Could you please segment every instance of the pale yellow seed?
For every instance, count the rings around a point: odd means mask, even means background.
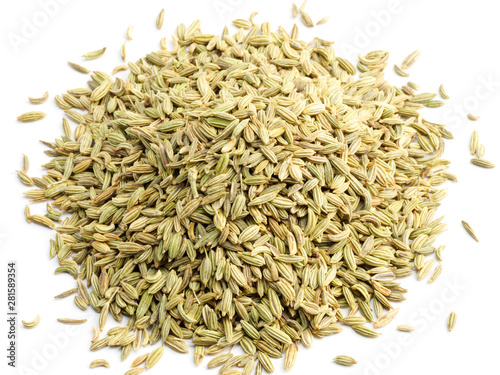
[[[31,215],[31,219],[34,223],[48,227],[52,229],[56,228],[55,227],[55,225],[53,221],[47,217],[35,214],[36,215]]]
[[[100,332],[98,327],[94,326],[92,326],[93,336],[91,340],[92,344],[93,343],[99,340],[99,338]]]
[[[144,353],[146,354],[143,354],[134,359],[134,360],[131,365],[131,367],[136,367],[144,363],[145,362],[149,355],[149,353]]]
[[[40,120],[46,117],[47,114],[43,112],[37,111],[30,111],[32,112],[27,112],[17,117],[17,120],[21,122],[30,122]]]
[[[112,74],[114,75],[121,71],[128,70],[128,65],[123,64],[118,66],[113,69]]]
[[[476,166],[489,169],[495,168],[495,164],[487,160],[479,158],[473,158],[472,160],[471,158],[471,163]],[[479,147],[478,150],[476,151],[479,151]]]
[[[481,117],[479,116],[475,116],[469,113],[468,112],[467,117],[472,121],[476,121]]]
[[[374,328],[380,328],[385,326],[388,324],[395,318],[399,311],[399,307],[391,310],[385,314],[379,317],[373,324]]]
[[[308,14],[308,13],[302,11],[301,13],[300,11],[300,16],[302,21],[304,25],[310,28],[314,27],[314,23],[313,22]]]
[[[421,55],[421,51],[419,50],[417,50],[413,52],[404,59],[402,64],[401,67],[404,71],[405,70],[411,67],[418,59]]]
[[[156,20],[156,25],[158,29],[161,29],[163,25],[164,21],[164,9],[162,9],[159,14]]]
[[[87,69],[77,64],[73,63],[69,61],[68,60],[68,64],[75,70],[81,73],[86,74],[90,73],[90,70]]]
[[[24,211],[25,218],[28,223],[31,223],[32,219],[31,221],[31,216],[30,207],[27,205],[26,204]]]
[[[446,92],[442,83],[439,88],[439,92],[442,98],[444,99],[448,99],[450,98],[448,94]]]
[[[110,368],[110,363],[106,360],[102,359],[98,359],[93,361],[90,363],[90,368],[103,367]]]
[[[317,25],[321,25],[327,23],[329,21],[329,17],[327,16],[319,20],[316,24]]]
[[[447,324],[448,331],[451,332],[454,328],[456,324],[457,316],[458,315],[454,312],[451,312],[448,317]]]
[[[29,159],[24,153],[23,155],[23,159],[22,168],[23,172],[27,173],[29,169],[30,165]]]
[[[152,367],[159,361],[162,356],[164,352],[164,347],[162,346],[157,348],[150,353],[145,361],[145,368],[148,369]]]
[[[127,58],[126,43],[125,41],[122,45],[121,50],[121,56],[124,62],[125,61],[127,60]]]
[[[471,155],[477,154],[476,153],[480,143],[479,139],[479,135],[477,130],[474,130],[471,135],[470,144],[470,151]]]
[[[37,315],[35,319],[33,321],[27,322],[23,320],[22,319],[22,324],[27,328],[32,328],[38,325],[41,319],[39,315]]]
[[[106,47],[104,47],[104,48],[86,53],[83,55],[81,56],[88,60],[96,59],[100,57],[105,53],[106,49]]]
[[[58,318],[57,321],[63,324],[72,325],[77,325],[85,323],[88,320],[86,319],[80,319],[62,318]]]
[[[307,4],[307,0],[305,0],[301,5],[299,9],[299,12],[303,12],[304,11]]]
[[[337,356],[332,360],[336,363],[340,365],[347,366],[351,366],[355,364],[357,364],[357,362],[354,358],[344,355],[341,355]]]
[[[443,269],[442,264],[438,264],[435,268],[432,275],[431,276],[428,281],[428,283],[433,283],[441,274]]]
[[[126,35],[126,39],[130,41],[131,39],[132,41],[132,35],[134,27],[134,25],[130,25],[127,29]]]
[[[395,72],[400,76],[405,77],[409,77],[409,73],[405,72],[402,68],[395,64],[394,67]]]
[[[476,241],[479,242],[479,240],[476,234],[472,228],[467,222],[463,221],[462,220],[462,224],[465,229],[470,236]]]
[[[49,94],[48,92],[44,92],[46,93],[42,96],[37,98],[35,97],[30,97],[28,98],[31,103],[34,104],[40,104],[44,103],[48,100],[49,96]]]
[[[406,332],[413,332],[414,330],[415,329],[411,326],[407,325],[398,325],[397,328],[399,331]]]

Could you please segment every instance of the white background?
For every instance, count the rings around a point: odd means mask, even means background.
[[[359,52],[366,53],[376,48],[391,52],[387,78],[399,86],[409,80],[394,75],[392,67],[415,49],[422,49],[422,57],[410,70],[411,80],[421,85],[423,91],[436,92],[442,82],[452,98],[445,107],[425,111],[428,120],[448,125],[456,139],[447,142],[446,157],[453,161],[451,171],[459,176],[459,184],[448,184],[449,193],[440,210],[450,228],[437,241],[445,245],[442,277],[433,284],[416,281],[415,274],[402,280],[402,285],[410,289],[397,317],[378,339],[363,338],[347,328],[340,334],[315,342],[311,350],[300,347],[297,362],[290,374],[318,373],[323,374],[439,374],[498,373],[500,326],[497,321],[500,304],[498,296],[498,267],[500,263],[499,222],[500,121],[498,114],[500,102],[500,55],[498,9],[496,2],[483,0],[409,1],[370,0],[328,1],[310,0],[306,9],[315,22],[328,14],[330,22],[310,30],[301,26],[301,38],[308,41],[314,36],[336,41],[336,53],[353,61]],[[151,51],[159,49],[159,39],[165,36],[169,39],[178,23],[201,19],[204,33],[218,33],[235,18],[246,18],[254,11],[259,11],[256,22],[270,21],[274,30],[280,25],[290,30],[292,25],[291,2],[271,0],[147,1],[48,1],[3,1],[0,7],[1,72],[0,223],[0,374],[45,374],[124,373],[137,354],[133,354],[122,364],[117,349],[107,349],[96,353],[88,352],[92,324],[97,324],[97,314],[90,310],[85,314],[73,304],[72,297],[55,301],[53,296],[74,286],[74,280],[68,275],[53,276],[56,261],[48,260],[48,243],[54,232],[24,221],[23,208],[27,202],[20,193],[26,188],[17,180],[15,171],[21,168],[22,152],[31,159],[30,175],[42,175],[40,165],[48,161],[38,140],[52,141],[61,134],[61,112],[52,101],[55,95],[71,88],[85,87],[86,76],[73,71],[66,63],[68,59],[95,70],[110,71],[121,62],[119,51],[128,25],[135,24],[134,38],[128,45],[129,59],[133,61]],[[18,326],[18,366],[16,370],[6,367],[7,323],[6,269],[8,260],[18,261],[18,319],[31,320],[39,313],[43,320],[34,330]],[[163,359],[147,374],[205,374],[207,359],[196,370],[191,355],[181,355],[166,349]],[[486,170],[471,166],[468,144],[473,129],[477,129],[486,148],[486,158],[499,165],[498,169]],[[44,120],[32,123],[18,123],[15,117],[29,110],[43,110],[49,114]],[[88,317],[89,323],[70,330],[55,321],[59,317]],[[352,355],[359,363],[351,368],[342,368],[330,360],[338,354]],[[83,53],[108,46],[105,57],[85,63],[80,57]],[[112,369],[88,369],[89,361],[104,357],[112,363]],[[27,96],[40,96],[48,90],[52,98],[40,107],[29,104]],[[467,220],[475,229],[481,241],[476,244],[463,230],[460,220]],[[446,331],[446,317],[452,309],[458,313],[457,326],[451,334]],[[164,28],[159,32],[155,26],[156,15],[162,7],[166,8]],[[410,334],[399,333],[396,324],[413,324],[417,330]],[[476,123],[466,120],[467,111],[482,117]],[[284,373],[282,360],[276,360],[276,373]],[[44,206],[34,205],[31,212],[44,213]],[[33,22],[39,26],[29,31],[26,25]]]

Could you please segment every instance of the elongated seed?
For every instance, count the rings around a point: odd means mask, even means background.
[[[158,29],[161,29],[163,25],[164,19],[164,9],[162,9],[159,14],[156,20],[156,25]]]
[[[467,222],[463,221],[462,220],[462,224],[464,228],[467,232],[475,241],[479,242],[479,240],[477,236],[472,228]]]
[[[134,25],[130,25],[127,29],[126,34],[126,39],[128,40],[132,40],[133,38],[132,39],[132,34],[134,29]]]
[[[162,356],[164,351],[164,347],[160,346],[154,350],[150,353],[145,361],[145,368],[148,369],[152,367],[160,360]]]
[[[41,319],[39,315],[37,315],[35,319],[33,321],[27,322],[23,320],[22,319],[22,324],[27,328],[32,328],[38,325]]]
[[[495,165],[491,162],[487,160],[478,158],[473,158],[472,160],[471,158],[471,163],[476,166],[489,169],[495,168]],[[479,153],[480,145],[476,151],[477,153],[478,151]]]
[[[415,329],[411,326],[407,325],[398,325],[397,328],[399,331],[406,332],[413,332],[414,330]]]
[[[84,323],[88,320],[86,319],[80,319],[62,318],[57,318],[57,321],[63,324],[72,325],[79,325]]]
[[[418,59],[421,55],[421,51],[419,50],[417,50],[413,52],[404,59],[401,66],[402,69],[405,70],[411,67]]]
[[[90,70],[87,69],[75,63],[69,62],[68,60],[68,64],[75,70],[81,73],[86,74],[90,73]]]
[[[454,312],[451,312],[448,317],[447,324],[448,331],[451,332],[454,328],[456,324],[457,316],[458,315]]]
[[[86,53],[83,55],[81,56],[88,60],[96,59],[100,57],[105,53],[106,49],[106,47],[104,47],[104,48]]]
[[[90,364],[90,368],[103,367],[110,368],[110,364],[107,360],[101,359],[96,359],[98,360],[93,360]]]
[[[439,88],[439,92],[442,98],[444,99],[448,99],[450,98],[448,94],[446,92],[443,85],[441,84]]]
[[[333,360],[334,362],[340,365],[347,366],[351,366],[358,363],[357,362],[357,361],[351,357],[344,355],[340,355],[333,358]]]
[[[43,96],[39,97],[30,97],[28,98],[31,103],[34,104],[41,104],[45,103],[48,99],[49,97],[49,93],[47,92],[45,92]]]
[[[21,122],[31,122],[40,120],[46,117],[47,114],[43,112],[37,111],[30,111],[32,112],[27,112],[17,117],[17,120]]]

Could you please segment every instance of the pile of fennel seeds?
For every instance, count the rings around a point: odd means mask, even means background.
[[[359,58],[358,69],[347,60],[336,56],[331,42],[316,38],[313,43],[300,42],[296,25],[289,35],[283,28],[274,33],[268,23],[246,25],[231,36],[226,27],[221,36],[202,34],[197,20],[190,27],[178,26],[173,51],[163,49],[128,64],[129,74],[125,81],[102,72],[92,72],[87,88],[77,88],[55,98],[76,127],[73,132],[65,119],[63,137],[46,143],[51,159],[42,178],[29,177],[37,187],[24,194],[34,202],[52,201],[48,215],[33,215],[26,209],[27,220],[55,228],[57,235],[50,245],[50,256],[59,259],[58,273],[70,273],[77,281],[75,302],[80,309],[91,307],[98,313],[101,332],[110,317],[127,325],[112,328],[89,348],[96,351],[108,346],[121,348],[123,360],[140,347],[161,342],[175,351],[187,354],[189,341],[194,344],[194,359],[198,365],[205,355],[220,354],[239,343],[245,354],[238,356],[226,353],[213,360],[208,367],[221,366],[220,374],[240,365],[246,373],[273,372],[273,358],[284,357],[285,369],[293,367],[300,343],[309,348],[314,338],[339,333],[345,325],[363,336],[372,337],[398,313],[391,303],[403,301],[405,290],[396,279],[417,273],[420,280],[432,270],[435,237],[446,228],[434,215],[447,191],[437,186],[455,177],[446,171],[450,162],[442,159],[445,138],[453,137],[443,126],[424,120],[418,110],[434,97],[430,94],[405,93],[383,79],[389,53],[377,50]],[[149,365],[157,362],[161,352],[155,351]],[[59,220],[61,211],[70,216]]]

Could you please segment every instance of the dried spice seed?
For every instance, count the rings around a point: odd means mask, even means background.
[[[145,361],[145,368],[148,369],[152,367],[160,360],[162,356],[164,351],[164,347],[160,346],[154,350],[150,353]]]
[[[430,259],[426,261],[425,261],[421,268],[418,272],[417,275],[417,279],[420,280],[421,280],[427,276],[432,268],[432,267],[434,263],[434,259]]]
[[[106,47],[104,47],[104,48],[86,53],[83,55],[81,56],[84,58],[88,60],[91,60],[96,59],[100,57],[105,53],[106,49]]]
[[[23,156],[22,169],[24,173],[27,173],[29,169],[30,165],[29,159],[24,153]]]
[[[411,326],[407,325],[398,325],[397,328],[399,331],[406,332],[413,332],[414,330],[415,329]]]
[[[46,117],[47,114],[43,112],[37,111],[30,111],[32,112],[27,112],[17,117],[17,120],[21,122],[31,122],[40,120]]]
[[[404,59],[401,66],[402,69],[405,70],[411,67],[418,59],[421,55],[421,51],[419,50],[417,50],[413,52]]]
[[[446,92],[443,85],[441,84],[439,88],[439,92],[442,98],[444,99],[448,99],[450,98],[448,94]]]
[[[68,60],[68,64],[75,70],[81,73],[86,74],[90,73],[90,70],[87,69],[75,63],[69,62]]]
[[[475,155],[478,149],[480,143],[479,139],[479,135],[477,130],[474,130],[471,136],[470,145],[470,149],[471,155]]]
[[[420,86],[413,82],[409,81],[407,84],[410,88],[416,91],[420,89]]]
[[[149,355],[149,353],[144,353],[146,354],[141,355],[134,359],[134,360],[131,365],[131,367],[135,367],[139,366],[145,362]]]
[[[319,20],[316,24],[317,25],[321,25],[327,23],[329,21],[329,17],[327,17],[329,16],[325,17]]]
[[[391,310],[385,314],[379,317],[373,324],[374,328],[380,328],[385,326],[391,322],[396,316],[400,309],[396,308]]]
[[[304,25],[310,28],[314,27],[314,24],[307,12],[301,11],[300,14],[301,21],[302,21]]]
[[[447,324],[448,331],[451,332],[454,328],[456,324],[457,316],[458,315],[454,312],[451,312],[448,317]]]
[[[162,9],[157,17],[156,21],[156,25],[158,29],[161,29],[163,25],[164,19],[164,9]]]
[[[443,266],[440,264],[435,267],[435,268],[432,275],[431,276],[428,281],[428,283],[432,283],[439,277],[442,272]]]
[[[221,354],[214,358],[210,360],[206,367],[209,369],[214,368],[225,364],[227,361],[233,357],[233,354],[229,353],[225,353],[227,354]]]
[[[63,324],[72,325],[79,325],[84,323],[88,320],[86,319],[80,319],[62,318],[58,318],[57,321]]]
[[[93,326],[92,325],[93,336],[91,340],[92,344],[93,343],[99,340],[100,332],[100,331],[97,327]]]
[[[93,360],[90,364],[90,368],[103,367],[110,368],[110,364],[107,360],[101,359],[96,359],[98,360]]]
[[[17,171],[17,174],[18,178],[24,185],[28,186],[32,186],[34,185],[34,181],[23,171]]]
[[[482,144],[480,144],[476,152],[476,154],[479,159],[483,159],[483,158],[485,154],[485,146]]]
[[[477,242],[479,242],[479,240],[477,236],[472,228],[467,222],[463,221],[462,220],[462,224],[465,229],[470,236]]]
[[[408,73],[396,64],[395,63],[394,68],[395,72],[400,76],[404,77],[408,77],[410,76],[409,73]]]
[[[122,45],[121,50],[121,56],[123,60],[123,61],[127,61],[126,43],[125,41]]]
[[[64,298],[69,296],[77,292],[78,289],[77,288],[73,288],[73,289],[68,290],[57,295],[53,298]]]
[[[478,166],[482,168],[490,169],[495,168],[495,165],[491,162],[487,160],[478,158],[473,158],[472,160],[471,158],[471,163],[476,166]],[[479,146],[478,149],[476,152],[480,151],[479,150]]]
[[[471,121],[475,121],[479,120],[480,117],[479,116],[475,116],[469,113],[468,112],[467,116]]]
[[[41,104],[45,103],[48,99],[49,98],[49,94],[48,92],[44,92],[46,93],[42,96],[37,98],[34,97],[30,97],[28,98],[31,103],[34,104]]]
[[[347,366],[351,366],[358,363],[357,362],[357,361],[351,357],[344,355],[341,355],[337,356],[332,360],[336,363],[340,365]]]
[[[33,321],[27,322],[23,320],[22,321],[23,326],[27,328],[32,328],[38,325],[41,319],[39,315],[37,315],[35,319]]]
[[[369,327],[361,325],[357,325],[352,327],[356,333],[357,333],[363,336],[371,338],[377,337],[381,335],[381,333],[376,331],[373,329]]]
[[[134,25],[130,25],[127,29],[126,34],[126,39],[130,41],[131,39],[132,41],[132,34],[134,29]]]

